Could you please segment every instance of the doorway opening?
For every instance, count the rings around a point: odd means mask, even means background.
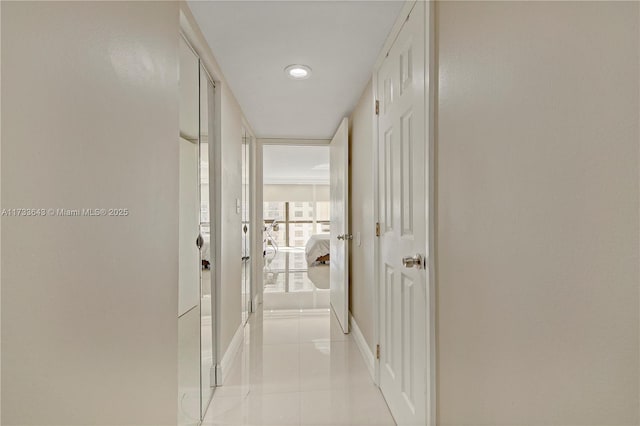
[[[265,310],[312,309],[329,309],[330,197],[329,184],[330,158],[328,146],[263,145],[263,216],[264,221],[263,252],[264,259],[263,280],[264,285],[263,306]]]

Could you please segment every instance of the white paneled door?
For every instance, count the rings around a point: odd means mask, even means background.
[[[426,315],[427,311],[426,290],[428,275],[424,265],[427,243],[426,177],[428,146],[425,125],[425,3],[418,0],[378,72],[377,87],[379,101],[378,132],[379,213],[380,231],[379,247],[380,341],[380,387],[398,425],[426,425]]]
[[[349,262],[349,244],[351,237],[348,228],[348,208],[349,204],[348,179],[349,150],[348,143],[348,118],[344,118],[330,144],[330,288],[330,302],[344,333],[349,333],[349,313],[348,306],[349,284],[348,280]]]

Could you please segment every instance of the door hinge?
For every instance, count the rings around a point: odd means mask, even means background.
[[[381,223],[377,222],[376,221],[375,232],[376,237],[379,237],[381,235],[380,224]]]
[[[380,359],[380,344],[377,344],[376,347],[376,359]]]
[[[378,115],[379,115],[379,100],[376,100],[375,103],[375,114]]]

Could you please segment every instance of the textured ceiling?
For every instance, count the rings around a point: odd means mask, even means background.
[[[232,90],[257,136],[263,138],[291,138],[324,139],[331,138],[341,119],[352,111],[371,75],[373,65],[402,6],[402,1],[189,1],[189,5],[210,46]],[[285,76],[284,69],[287,65],[297,63],[312,67],[312,77],[306,80],[294,81]]]

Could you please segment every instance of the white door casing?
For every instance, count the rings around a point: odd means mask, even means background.
[[[349,278],[348,274],[349,268],[349,248],[350,236],[348,228],[348,211],[349,206],[348,179],[349,150],[348,139],[348,118],[344,118],[330,144],[330,302],[344,333],[349,333]]]
[[[377,90],[379,102],[378,131],[378,192],[380,233],[378,262],[380,362],[379,385],[398,425],[424,425],[427,421],[426,409],[427,403],[427,340],[426,336],[428,272],[425,257],[427,253],[427,170],[428,136],[426,132],[425,85],[425,2],[417,1],[377,73]],[[413,256],[419,261],[412,267],[403,264],[403,257],[410,262]]]
[[[242,242],[242,284],[241,289],[242,297],[242,323],[246,325],[251,309],[251,286],[252,274],[251,251],[251,224],[250,220],[251,204],[251,160],[250,156],[251,152],[251,136],[247,130],[243,128],[242,131],[242,192],[241,206]]]

